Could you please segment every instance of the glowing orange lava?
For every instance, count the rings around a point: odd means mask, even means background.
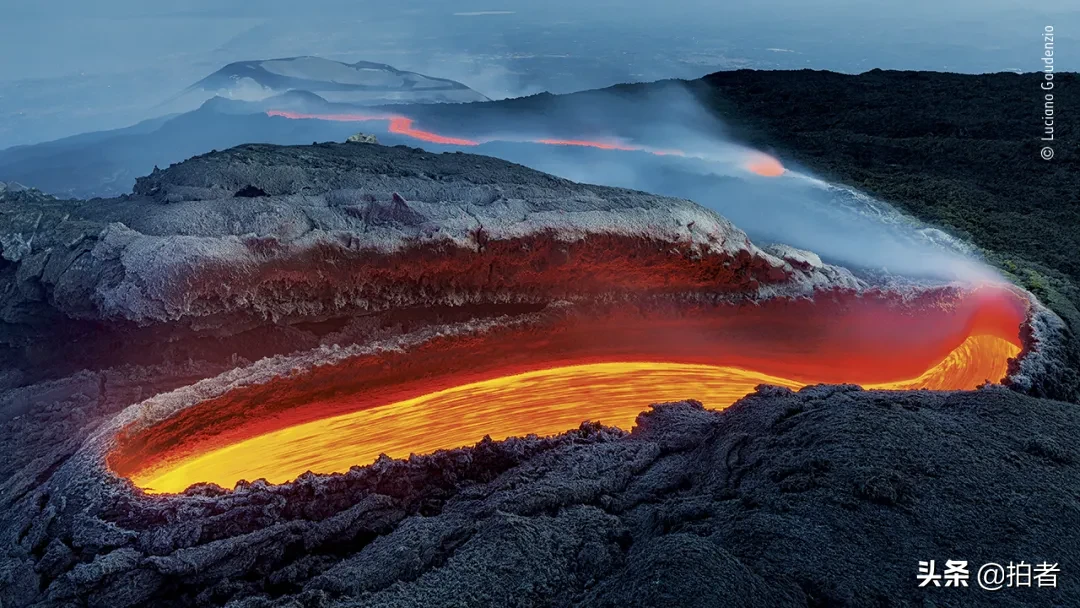
[[[783,175],[786,171],[782,164],[776,159],[770,156],[756,152],[746,166],[748,170],[759,175],[767,177],[777,177]]]
[[[475,382],[384,405],[287,427],[161,467],[144,468],[131,478],[136,485],[151,493],[179,492],[196,483],[210,481],[229,488],[238,480],[264,478],[273,483],[284,483],[309,470],[318,473],[344,472],[354,465],[368,463],[384,453],[394,458],[473,444],[487,435],[497,439],[528,434],[551,435],[577,426],[585,418],[628,429],[649,403],[694,398],[713,409],[723,409],[762,383],[798,389],[803,383],[736,368],[705,365],[651,362],[621,362],[556,367]],[[1006,361],[1020,352],[1017,346],[999,337],[972,336],[943,360],[915,379],[866,386],[870,388],[903,389],[932,388],[972,389],[986,378],[1000,378],[1006,373]]]
[[[637,146],[633,146],[616,142],[609,142],[573,139],[560,139],[544,138],[531,141],[534,143],[559,146],[588,147],[605,150],[634,151],[648,151],[643,147]]]
[[[494,138],[475,140],[442,135],[413,127],[414,120],[401,115],[389,114],[328,113],[318,114],[276,110],[270,110],[265,113],[271,117],[348,122],[387,121],[389,132],[432,143],[463,146],[476,146],[486,142],[501,141],[521,141],[543,145],[590,148],[615,151],[642,152],[658,156],[678,156],[682,157],[695,156],[678,149],[659,149],[648,146],[630,144],[613,140],[600,140],[557,138],[543,138],[524,140],[501,140]],[[747,170],[766,176],[778,176],[784,174],[784,169],[776,159],[760,153],[753,153],[753,157],[746,166]]]
[[[737,309],[688,309],[672,318],[615,310],[605,319],[564,319],[542,329],[510,328],[473,337],[438,339],[416,350],[359,357],[351,363],[317,368],[308,374],[236,390],[193,407],[147,429],[121,434],[119,447],[108,456],[111,469],[151,492],[177,492],[198,481],[213,481],[229,488],[238,479],[286,481],[305,471],[332,472],[368,462],[382,452],[396,457],[471,444],[483,437],[556,433],[590,419],[626,428],[648,403],[694,397],[719,410],[762,383],[794,387],[821,382],[854,382],[873,389],[970,389],[986,381],[1000,381],[1019,349],[1018,327],[1026,315],[1026,303],[1008,288],[988,287],[966,292],[929,293],[912,302],[867,296],[783,301]]]
[[[412,119],[400,116],[395,116],[390,118],[389,131],[393,133],[405,135],[417,139],[428,142],[448,145],[471,146],[479,145],[478,142],[462,138],[446,137],[427,131],[416,129],[412,127],[413,121]]]
[[[778,299],[751,305],[692,305],[648,311],[632,306],[611,306],[586,313],[494,328],[479,334],[444,335],[403,351],[377,352],[261,384],[242,387],[203,402],[152,426],[123,432],[108,459],[110,468],[150,492],[178,492],[195,482],[212,481],[229,488],[242,478],[284,482],[306,471],[328,473],[371,462],[380,452],[396,457],[473,444],[487,434],[498,439],[513,435],[558,433],[591,419],[626,429],[649,403],[692,398],[720,410],[763,383],[796,388],[810,384],[848,382],[879,389],[971,389],[985,382],[1000,382],[1020,350],[1019,326],[1027,316],[1027,301],[1007,286],[985,286],[969,290],[933,289],[913,298],[840,292],[809,299]]]
[[[285,111],[269,110],[266,115],[295,119],[310,119],[343,122],[388,121],[388,132],[406,136],[423,141],[446,145],[471,146],[478,146],[479,142],[467,139],[443,136],[432,132],[418,129],[413,127],[413,119],[400,115],[386,114],[309,114]]]

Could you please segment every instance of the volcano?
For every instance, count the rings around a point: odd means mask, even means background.
[[[336,574],[403,521],[444,522],[436,518],[483,485],[531,458],[553,457],[580,446],[609,454],[626,469],[647,472],[650,463],[683,442],[707,441],[726,455],[715,470],[737,465],[744,451],[737,433],[719,433],[709,412],[734,406],[735,416],[765,416],[783,423],[817,406],[815,399],[846,399],[852,415],[889,421],[899,406],[931,398],[912,389],[981,390],[1012,404],[1003,384],[1020,390],[1061,368],[1052,360],[1059,321],[1029,293],[981,274],[970,282],[884,281],[823,262],[817,255],[780,244],[759,247],[724,217],[687,200],[580,184],[486,156],[430,153],[403,146],[321,143],[312,146],[247,145],[190,159],[140,179],[131,196],[71,202],[43,196],[4,200],[1,229],[8,315],[19,315],[19,330],[6,337],[19,376],[66,398],[10,421],[29,448],[12,450],[11,500],[0,512],[11,546],[27,547],[10,570],[21,599],[46,594],[54,604],[92,595],[117,605],[208,605],[264,595],[283,601],[294,594],[364,594],[362,576]],[[55,453],[32,447],[51,428],[82,428]],[[581,500],[619,509],[610,488]],[[800,474],[775,472],[785,486],[804,483]],[[645,414],[652,402],[690,400]],[[1056,457],[1047,439],[1030,449]],[[875,485],[862,491],[875,499],[890,492]],[[608,530],[595,522],[581,524],[581,530]],[[617,532],[602,545],[627,543]],[[483,507],[474,517],[512,507]]]
[[[231,63],[189,87],[169,103],[181,101],[200,103],[215,95],[235,99],[257,100],[290,91],[317,94],[324,99],[363,105],[373,105],[391,103],[458,103],[488,100],[485,96],[456,81],[397,69],[389,65],[365,61],[346,63],[315,56],[301,56],[265,60],[243,61]]]
[[[232,371],[228,388],[190,401],[156,397],[115,418],[116,434],[106,439],[108,472],[146,491],[175,493],[205,482],[228,487],[257,478],[284,483],[306,472],[341,473],[384,454],[399,457],[470,445],[484,438],[559,433],[591,419],[627,429],[650,401],[696,398],[715,410],[726,407],[761,383],[794,388],[821,383],[847,383],[882,389],[971,389],[1019,375],[1035,344],[1033,301],[1013,287],[991,282],[877,285],[786,245],[757,248],[735,225],[692,202],[597,186],[583,186],[493,159],[359,144],[323,144],[309,147],[247,146],[196,158],[141,179],[127,200],[48,210],[59,228],[73,215],[107,225],[89,255],[101,265],[79,274],[64,273],[53,289],[61,306],[94,302],[98,310],[68,309],[69,316],[95,316],[128,335],[166,337],[166,343],[209,334],[226,353],[234,342],[271,341],[260,325],[319,327],[321,345],[271,359]]]

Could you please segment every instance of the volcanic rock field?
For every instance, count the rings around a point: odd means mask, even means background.
[[[572,182],[493,158],[360,143],[295,146],[247,145],[199,156],[139,179],[132,194],[113,199],[61,200],[26,190],[0,191],[0,547],[0,606],[878,606],[923,605],[912,559],[1051,560],[1066,572],[1054,593],[1033,589],[937,597],[940,605],[1068,605],[1080,603],[1080,536],[1075,405],[1050,399],[1062,373],[1069,334],[1062,321],[1025,290],[1006,284],[877,283],[786,245],[757,246],[726,219],[690,201]],[[657,398],[623,390],[644,373]],[[243,476],[224,465],[249,461],[265,468]]]

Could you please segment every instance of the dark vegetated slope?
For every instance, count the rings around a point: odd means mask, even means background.
[[[1048,302],[1076,328],[1080,273],[1080,156],[1076,151],[1077,126],[1069,117],[1080,116],[1080,94],[1070,94],[1079,82],[1074,72],[1055,75],[1055,158],[1047,162],[1041,158],[1044,100],[1043,75],[1006,73],[982,75],[874,70],[857,76],[808,70],[794,72],[741,70],[711,74],[695,85],[696,93],[726,121],[735,137],[775,151],[788,162],[798,163],[827,178],[852,185],[887,201],[924,220],[966,237],[989,252],[989,259]]]
[[[1076,126],[1069,116],[1080,116],[1080,94],[1069,95],[1079,82],[1074,72],[1055,75],[1055,159],[1041,159],[1044,102],[1043,75],[1003,73],[978,75],[875,70],[857,75],[812,70],[786,71],[737,70],[713,73],[699,80],[629,84],[559,96],[543,94],[491,103],[415,109],[414,115],[427,126],[465,131],[485,125],[511,124],[528,116],[531,124],[548,124],[587,136],[603,133],[612,120],[621,124],[618,132],[629,137],[644,135],[656,120],[681,124],[694,121],[705,133],[716,128],[685,100],[687,89],[721,120],[729,137],[771,152],[790,165],[801,166],[826,179],[851,185],[897,206],[915,216],[974,242],[985,250],[991,262],[1013,275],[1073,323],[1080,323],[1080,292],[1076,288],[1080,275],[1080,166]]]

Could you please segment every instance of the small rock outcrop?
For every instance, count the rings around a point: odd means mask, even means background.
[[[351,135],[347,138],[346,143],[360,143],[377,144],[379,143],[377,137],[373,134],[358,133]]]
[[[6,182],[0,181],[0,203],[13,203],[40,202],[54,199],[55,198],[35,188],[31,188],[17,182]]]

